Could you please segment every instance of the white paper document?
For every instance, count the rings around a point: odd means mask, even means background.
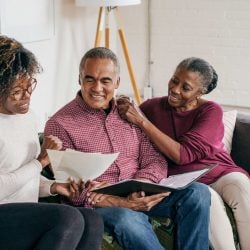
[[[210,170],[210,168],[204,168],[204,169],[187,172],[181,174],[173,175],[172,175],[167,178],[162,179],[159,184],[171,188],[176,189],[180,188],[185,187]]]
[[[47,152],[54,172],[54,176],[56,180],[67,181],[69,177],[73,177],[77,179],[81,178],[85,181],[94,179],[98,177],[105,172],[108,168],[115,160],[118,156],[119,153],[112,153],[108,154],[98,153],[87,153],[71,150],[60,151],[56,150],[49,150],[48,148]]]

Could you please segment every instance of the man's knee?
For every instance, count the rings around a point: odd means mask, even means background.
[[[209,207],[211,203],[211,194],[207,185],[200,183],[194,182],[196,183],[192,183],[187,189],[187,190],[189,193],[189,197],[188,202],[193,204],[193,206],[200,207]]]
[[[97,211],[102,217],[104,221],[105,225],[110,226],[116,230],[118,230],[121,232],[131,232],[131,230],[135,232],[137,231],[140,232],[141,228],[140,228],[142,224],[149,223],[148,216],[141,212],[134,211],[130,209],[124,208],[113,207],[111,208],[97,209]]]

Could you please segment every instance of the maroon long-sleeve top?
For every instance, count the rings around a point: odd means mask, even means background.
[[[223,110],[216,102],[208,101],[196,109],[184,112],[178,112],[168,104],[167,97],[157,97],[149,100],[143,103],[140,107],[143,112],[150,121],[163,132],[181,144],[180,151],[180,164],[177,164],[168,159],[169,164],[168,175],[172,175],[202,168],[206,165],[216,163],[219,165],[198,180],[209,185],[214,182],[220,177],[231,172],[241,172],[247,175],[249,174],[234,163],[229,154],[225,151],[224,146],[222,141],[224,133],[223,116]]]

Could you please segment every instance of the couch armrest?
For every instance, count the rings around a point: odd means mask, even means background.
[[[232,143],[232,148],[231,155],[236,164],[243,168],[244,169],[249,173],[250,173],[250,116],[249,114],[245,114],[239,113],[237,116]]]

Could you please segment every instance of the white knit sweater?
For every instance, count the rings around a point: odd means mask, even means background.
[[[42,169],[40,162],[36,160],[40,150],[36,126],[33,115],[30,112],[26,114],[8,115],[0,114],[0,204],[15,202],[38,202],[39,190],[40,192],[40,196],[46,196],[50,195],[50,186],[52,182],[41,176],[40,173]],[[40,191],[39,189],[39,182],[40,183]]]

